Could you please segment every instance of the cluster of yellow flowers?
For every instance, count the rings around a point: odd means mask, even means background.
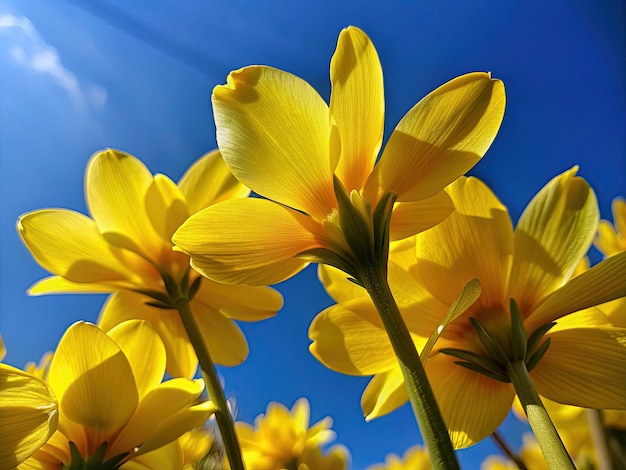
[[[176,183],[161,174],[154,175],[135,157],[114,149],[96,153],[87,164],[85,187],[90,217],[70,210],[49,209],[23,214],[18,223],[19,234],[37,262],[54,275],[34,284],[29,293],[111,293],[95,325],[79,321],[68,328],[53,355],[26,372],[0,363],[0,467],[26,469],[137,469],[224,468],[256,470],[343,470],[349,466],[349,451],[340,445],[324,449],[335,438],[330,417],[310,426],[308,401],[300,399],[290,409],[273,402],[254,424],[234,423],[213,365],[237,366],[248,356],[247,342],[235,321],[260,321],[276,314],[284,300],[270,285],[295,275],[311,262],[320,263],[319,277],[336,303],[316,316],[309,329],[310,352],[324,365],[343,374],[373,376],[360,399],[367,420],[386,414],[410,400],[428,448],[410,448],[402,459],[392,455],[371,469],[458,468],[453,450],[473,445],[495,432],[519,396],[521,415],[527,417],[539,443],[528,438],[520,458],[530,468],[553,468],[598,461],[598,447],[592,446],[584,409],[626,410],[626,202],[614,202],[614,226],[601,220],[594,192],[575,167],[553,178],[531,201],[515,227],[506,208],[481,180],[463,175],[482,158],[496,136],[505,113],[504,84],[487,73],[465,74],[437,88],[413,107],[398,124],[381,154],[384,117],[383,75],[376,50],[366,34],[353,26],[341,32],[330,69],[332,92],[329,106],[308,83],[286,72],[260,65],[231,72],[225,85],[214,88],[213,103],[219,149],[204,156]],[[591,268],[580,267],[593,241],[607,258]],[[623,411],[604,412],[605,425],[623,427]],[[202,427],[213,414],[221,435],[219,440]],[[508,468],[509,462],[493,458],[485,462],[485,469]],[[572,433],[574,418],[585,431]],[[204,378],[194,380],[199,364]],[[548,416],[562,433],[564,446]],[[251,189],[262,198],[248,198]]]

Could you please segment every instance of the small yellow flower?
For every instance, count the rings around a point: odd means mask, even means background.
[[[301,398],[294,405],[290,412],[284,405],[274,402],[269,404],[265,415],[260,415],[256,418],[254,427],[242,422],[236,422],[236,428],[240,441],[244,462],[248,470],[345,470],[349,456],[344,446],[335,445],[324,455],[321,447],[335,439],[335,433],[331,430],[332,420],[328,417],[309,427],[309,405],[307,399]]]
[[[614,227],[608,220],[601,220],[598,229],[598,233],[594,242],[595,246],[607,257],[614,255],[614,254],[626,251],[626,201],[620,197],[613,200],[612,208],[614,223]]]
[[[250,66],[230,73],[226,85],[215,87],[212,98],[219,146],[226,163],[238,179],[264,198],[234,199],[208,208],[191,217],[176,233],[173,239],[178,248],[191,256],[193,266],[208,278],[232,284],[264,285],[279,282],[297,273],[310,262],[326,262],[350,273],[365,258],[384,259],[388,244],[386,224],[393,208],[389,231],[392,240],[407,237],[441,222],[454,208],[443,188],[477,163],[490,146],[500,126],[505,106],[504,84],[487,73],[471,73],[454,79],[427,95],[408,112],[394,130],[378,162],[377,158],[382,145],[384,114],[384,95],[382,70],[376,50],[367,35],[358,28],[350,27],[341,32],[330,67],[332,90],[330,105],[305,81],[289,73],[266,66]]]
[[[595,195],[586,182],[575,174],[575,168],[555,178],[529,203],[514,231],[506,209],[487,187],[476,178],[462,178],[447,188],[457,210],[440,224],[414,238],[394,244],[390,253],[389,282],[418,350],[423,348],[427,338],[439,327],[450,305],[470,280],[479,278],[482,288],[480,297],[468,310],[445,327],[425,366],[432,387],[455,446],[465,447],[481,440],[498,427],[510,409],[515,392],[511,384],[459,366],[459,358],[438,352],[444,348],[462,349],[487,358],[487,353],[469,318],[475,318],[495,337],[507,354],[512,354],[511,323],[509,300],[513,297],[519,307],[527,339],[537,330],[556,321],[557,325],[533,346],[543,348],[546,340],[552,341],[529,373],[539,394],[558,402],[593,408],[626,409],[626,382],[622,379],[626,365],[626,329],[612,327],[603,315],[571,314],[626,295],[626,253],[615,255],[573,278],[574,271],[591,244],[599,218]],[[319,314],[310,326],[311,352],[328,367],[351,375],[375,375],[362,396],[362,407],[367,417],[372,418],[390,412],[408,400],[404,380],[381,322],[372,304],[360,288],[349,283],[335,271],[323,266],[321,272],[328,291],[339,303]]]
[[[414,446],[407,450],[402,458],[400,458],[393,454],[386,455],[385,464],[371,466],[367,470],[431,470],[432,467],[429,455],[427,450],[420,446]]]
[[[204,387],[201,379],[193,381],[185,378],[177,378],[162,383],[165,370],[165,347],[155,330],[144,320],[131,320],[120,324],[107,333],[93,324],[78,322],[68,328],[60,342],[50,365],[48,383],[59,398],[59,428],[49,441],[19,467],[51,469],[64,465],[68,466],[77,459],[97,465],[107,464],[112,468],[116,468],[123,463],[173,442],[186,431],[201,425],[211,416],[215,408],[211,402],[199,400]],[[174,449],[167,459],[175,459],[179,452]],[[182,468],[182,457],[177,464],[168,468]]]
[[[189,256],[172,250],[171,235],[190,214],[220,201],[248,196],[249,191],[231,175],[217,150],[207,154],[192,166],[177,185],[164,175],[153,175],[136,157],[114,150],[105,150],[94,155],[88,163],[85,183],[87,202],[92,218],[71,210],[59,209],[40,210],[23,215],[18,222],[20,236],[37,261],[55,275],[37,282],[30,290],[30,294],[98,292],[112,292],[101,314],[99,324],[105,331],[128,319],[143,319],[150,322],[162,337],[167,351],[167,370],[173,376],[193,377],[197,367],[197,360],[177,311],[153,306],[167,307],[167,283],[191,285],[201,282],[191,302],[191,308],[214,362],[224,365],[235,365],[244,361],[248,351],[246,340],[238,327],[232,320],[255,321],[272,316],[282,305],[281,295],[268,287],[232,287],[202,278],[189,267]]]
[[[40,378],[5,364],[0,363],[0,437],[0,469],[10,469],[15,467],[31,455],[48,440],[57,429],[58,421],[58,404],[54,393],[48,385]],[[0,362],[4,359],[6,352],[4,343],[0,335]]]

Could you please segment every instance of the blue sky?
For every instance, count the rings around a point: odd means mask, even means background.
[[[340,29],[352,24],[364,29],[377,47],[384,70],[386,97],[386,137],[405,112],[426,93],[455,76],[472,71],[488,71],[506,83],[507,107],[502,128],[492,148],[471,173],[485,180],[508,207],[515,221],[534,193],[556,174],[576,165],[595,189],[603,216],[609,219],[611,199],[626,192],[624,4],[618,0],[500,2],[495,0],[389,1],[239,1],[220,2],[195,0],[186,2],[101,0],[44,2],[32,0],[0,0],[0,329],[8,348],[7,362],[19,366],[54,348],[66,327],[78,319],[95,321],[104,296],[70,296],[26,297],[26,288],[46,274],[33,260],[16,235],[15,222],[21,213],[44,207],[66,207],[84,212],[83,175],[89,155],[105,147],[119,148],[141,158],[151,170],[178,179],[194,160],[216,145],[210,103],[211,88],[224,82],[229,71],[249,64],[265,64],[287,70],[309,81],[328,100],[329,64]],[[332,415],[339,441],[350,448],[354,470],[382,461],[388,452],[400,454],[417,441],[417,428],[409,406],[365,424],[358,402],[368,379],[344,376],[324,368],[308,352],[307,327],[313,316],[331,303],[318,282],[313,267],[278,286],[285,298],[285,308],[274,318],[258,324],[241,324],[250,344],[250,357],[242,366],[221,370],[228,395],[237,398],[238,418],[250,422],[273,400],[291,405],[300,395],[310,398],[313,420]],[[489,441],[459,453],[464,468],[476,468],[483,456],[496,451]],[[518,445],[523,426],[510,419],[503,433]]]

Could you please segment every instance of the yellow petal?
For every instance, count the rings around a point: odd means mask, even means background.
[[[397,363],[393,349],[377,312],[369,299],[361,298],[331,306],[315,317],[309,328],[309,337],[313,342],[309,347],[312,354],[321,362],[328,367],[341,373],[353,375],[371,375],[383,372],[395,367]]]
[[[454,210],[454,205],[448,194],[444,191],[440,191],[433,196],[426,199],[412,202],[398,203],[394,205],[393,212],[390,224],[390,237],[392,241],[400,240],[424,231],[438,224],[450,215]]]
[[[95,437],[105,437],[121,427],[128,421],[134,412],[138,402],[138,393],[130,364],[121,349],[102,331],[93,324],[78,322],[68,328],[61,340],[53,357],[49,373],[49,382],[60,400],[60,411],[62,419],[68,419],[93,430]],[[113,389],[110,384],[116,384]]]
[[[0,468],[13,468],[31,455],[46,442],[57,429],[58,419],[57,401],[51,388],[43,381],[23,371],[4,364],[0,364],[0,434],[2,438],[0,442]]]
[[[241,364],[248,355],[248,348],[246,340],[243,334],[235,322],[212,308],[207,308],[199,304],[193,304],[192,306],[195,318],[211,357],[216,364],[227,366],[233,366]]]
[[[575,176],[577,168],[573,168],[551,180],[531,201],[520,218],[514,235],[515,251],[510,280],[510,293],[517,303],[522,313],[531,311],[544,296],[560,286],[573,275],[577,265],[589,248],[595,234],[599,216],[595,195],[585,180]]]
[[[149,391],[156,387],[162,381],[166,367],[166,352],[162,340],[148,322],[141,320],[131,320],[121,323],[106,333],[122,349],[132,368],[140,399]]]
[[[214,149],[196,161],[187,171],[180,180],[178,185],[186,200],[191,214],[223,200],[249,196],[250,190],[236,179],[226,165],[219,151]]]
[[[382,416],[391,412],[403,405],[408,401],[408,395],[403,375],[399,367],[397,366],[392,369],[374,376],[367,386],[361,398],[361,405],[366,421]]]
[[[431,197],[469,170],[485,153],[494,139],[502,121],[505,104],[504,86],[501,81],[491,78],[490,74],[475,72],[458,77],[441,86],[426,96],[405,115],[392,134],[380,160],[368,181],[366,188],[371,200],[378,191],[394,191],[398,196],[398,201],[414,201]]]
[[[183,468],[183,451],[178,441],[174,441],[170,443],[144,454],[139,455],[131,460],[123,464],[120,468],[123,470],[151,470],[159,468],[170,469],[176,469]]]
[[[298,428],[303,430],[307,430],[309,426],[310,420],[310,407],[307,398],[299,398],[294,404],[291,410],[291,413],[293,417],[294,425]]]
[[[612,225],[607,220],[600,220],[598,227],[598,232],[594,241],[594,244],[599,251],[601,251],[604,256],[611,256],[624,250],[622,241]]]
[[[382,142],[384,118],[384,94],[382,70],[377,53],[371,41],[363,31],[354,27],[348,27],[340,33],[335,53],[331,61],[330,72],[332,87],[330,106],[330,113],[336,124],[339,134],[341,146],[340,158],[335,172],[348,192],[354,189],[361,190],[373,168]]]
[[[418,270],[422,281],[427,288],[445,304],[450,305],[470,280],[476,278],[480,281],[482,289],[478,302],[491,308],[501,305],[508,305],[506,286],[513,247],[512,225],[506,209],[484,183],[474,178],[461,178],[447,189],[456,209],[449,217],[433,228],[416,236]]]
[[[318,269],[318,277],[323,284],[328,294],[337,302],[341,302],[361,297],[367,297],[368,295],[366,290],[362,287],[348,280],[348,275],[342,271],[329,265],[319,264]]]
[[[560,331],[546,335],[551,339],[551,343],[545,355],[530,374],[539,394],[559,403],[598,409],[626,409],[626,383],[624,379],[624,370],[626,370],[626,329],[612,328],[580,328]]]
[[[174,235],[173,240],[179,249],[190,256],[193,267],[208,278],[230,284],[266,285],[280,282],[304,268],[308,262],[293,258],[301,252],[322,246],[316,240],[313,230],[322,230],[312,219],[300,213],[263,199],[246,198],[228,200],[205,209],[191,216]]]
[[[165,244],[171,244],[171,237],[175,231],[184,221],[190,214],[184,196],[175,183],[166,176],[161,174],[156,174],[147,192],[145,199],[145,209],[149,219],[156,232],[161,238]]]
[[[7,352],[6,347],[1,335],[0,336],[0,361],[2,361],[6,355]]]
[[[479,373],[471,371],[455,364],[456,358],[441,353],[431,357],[426,366],[426,370],[435,396],[445,422],[449,430],[453,446],[457,448],[464,448],[480,441],[496,430],[509,412],[515,395],[512,385],[493,380]]]
[[[204,387],[201,380],[193,381],[181,378],[176,378],[163,383],[144,397],[131,421],[112,442],[106,454],[114,455],[132,450],[137,446],[139,455],[151,451],[176,439],[189,430],[202,425],[216,409],[210,401],[194,405]]]
[[[34,296],[48,294],[81,293],[107,293],[114,289],[117,282],[105,283],[77,283],[69,281],[62,277],[56,276],[52,276],[39,280],[28,289],[28,294]],[[123,282],[119,282],[120,285],[126,284]]]
[[[159,335],[165,347],[167,360],[166,369],[169,374],[174,377],[183,377],[190,378],[194,376],[197,369],[197,360],[195,352],[188,338],[178,313],[174,310],[157,309],[146,304],[147,298],[142,295],[126,291],[120,291],[110,296],[100,314],[98,324],[104,331],[108,331],[124,321],[136,319],[148,321]]]
[[[153,181],[152,175],[142,162],[130,155],[119,151],[108,149],[94,155],[88,164],[86,178],[86,192],[89,209],[105,238],[115,245],[141,254],[149,258],[163,248],[161,239],[153,227],[147,213],[146,196]]]
[[[196,302],[201,304],[203,309],[210,308],[236,320],[251,321],[259,321],[273,316],[283,307],[283,299],[281,294],[272,288],[259,286],[238,286],[222,284],[205,278],[201,282],[200,287],[192,302],[192,307]]]
[[[608,258],[581,274],[571,279],[567,283],[544,298],[526,321],[530,328],[534,328],[550,322],[570,313],[601,304],[622,297],[626,297],[626,252]]]
[[[225,85],[215,87],[212,97],[218,144],[225,161],[235,176],[244,184],[263,196],[322,219],[336,206],[333,188],[333,170],[329,157],[330,137],[330,123],[328,107],[316,91],[307,83],[294,75],[270,67],[254,66],[231,72]]]
[[[41,266],[53,273],[75,282],[91,282],[124,280],[127,276],[126,269],[115,255],[110,246],[100,233],[97,226],[93,220],[79,213],[67,210],[52,210],[35,211],[24,215],[18,221],[19,234],[35,259]]]

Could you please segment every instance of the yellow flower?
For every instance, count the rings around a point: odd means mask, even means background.
[[[612,209],[614,221],[614,228],[608,220],[601,220],[598,229],[598,233],[594,243],[597,248],[607,257],[611,256],[618,253],[626,251],[626,201],[621,198],[615,198],[612,205]]]
[[[30,294],[97,292],[112,292],[99,320],[100,326],[106,330],[128,319],[143,319],[151,323],[163,339],[167,352],[167,370],[173,376],[193,377],[197,367],[197,360],[177,311],[166,308],[168,299],[167,283],[199,287],[190,305],[214,362],[224,365],[235,365],[244,361],[248,351],[244,335],[232,320],[255,321],[272,316],[282,305],[281,295],[267,287],[232,287],[201,278],[195,271],[189,269],[189,257],[172,249],[171,235],[190,214],[220,201],[246,196],[250,192],[232,176],[217,151],[207,154],[192,166],[177,185],[164,175],[153,175],[136,157],[114,150],[106,150],[94,155],[88,163],[85,182],[88,207],[93,219],[74,211],[62,209],[39,210],[22,216],[18,223],[20,236],[39,264],[56,275],[39,281],[31,289]]]
[[[529,204],[514,231],[506,209],[487,187],[476,178],[461,178],[447,189],[457,210],[439,225],[393,247],[390,254],[389,282],[419,351],[427,339],[440,325],[449,307],[469,280],[478,278],[482,286],[480,297],[467,311],[444,328],[426,364],[426,371],[455,446],[464,447],[479,441],[495,430],[509,411],[515,393],[512,384],[502,381],[502,371],[496,370],[492,378],[459,365],[459,358],[438,352],[442,348],[462,349],[490,359],[469,318],[477,320],[494,336],[507,354],[512,354],[511,323],[508,300],[513,298],[519,307],[527,340],[537,330],[556,321],[557,325],[544,335],[551,342],[543,357],[539,354],[530,374],[539,394],[555,401],[593,408],[626,408],[626,383],[623,378],[626,362],[626,329],[613,328],[602,315],[595,316],[570,314],[626,295],[626,254],[615,255],[576,277],[571,277],[578,263],[590,246],[599,218],[595,194],[574,168],[553,179]],[[334,271],[324,267],[320,270],[328,291],[339,303],[318,315],[310,326],[311,352],[328,367],[351,375],[375,375],[362,396],[362,406],[367,417],[372,418],[392,411],[408,400],[403,378],[384,330],[372,304],[358,286],[343,287],[349,283]],[[546,347],[544,338],[538,337],[528,356]]]
[[[6,364],[0,363],[0,437],[0,468],[10,469],[15,467],[31,455],[48,440],[57,429],[58,421],[58,404],[54,393],[44,381],[37,377]],[[6,352],[4,343],[0,335],[0,362],[4,359]]]
[[[236,427],[240,442],[245,465],[248,470],[315,470],[319,469],[332,470],[345,470],[349,456],[348,451],[343,446],[335,445],[325,455],[320,448],[335,439],[335,433],[331,430],[332,420],[328,417],[309,427],[309,405],[307,399],[301,398],[294,405],[290,412],[284,405],[273,402],[269,404],[265,415],[260,415],[256,418],[254,427],[242,422],[237,422]]]
[[[405,115],[393,132],[379,161],[375,164],[382,143],[384,114],[384,96],[382,71],[376,50],[365,33],[353,26],[341,31],[330,69],[332,92],[329,106],[309,84],[294,75],[266,66],[251,66],[230,73],[226,85],[215,87],[212,98],[219,146],[226,163],[238,179],[266,199],[255,198],[232,200],[212,206],[191,217],[174,235],[174,244],[192,257],[192,266],[209,278],[228,283],[258,285],[277,283],[297,273],[311,261],[329,263],[349,273],[365,257],[377,255],[384,259],[387,243],[385,225],[393,205],[390,233],[392,240],[407,237],[438,223],[454,209],[442,189],[469,169],[482,157],[495,137],[503,116],[505,101],[503,84],[486,73],[472,73],[456,78],[427,95]]]
[[[107,333],[93,324],[78,322],[68,328],[60,342],[50,365],[48,383],[59,398],[59,428],[49,441],[19,468],[34,468],[51,469],[80,460],[93,463],[95,468],[106,463],[112,469],[127,461],[173,442],[186,431],[201,425],[210,417],[215,408],[211,402],[199,400],[204,387],[202,380],[176,378],[162,383],[166,361],[164,344],[150,324],[142,320],[131,320],[120,324]],[[175,459],[178,451],[174,450],[166,460]],[[182,452],[181,459],[173,468],[182,468]]]
[[[429,455],[427,450],[420,446],[414,446],[407,450],[402,459],[393,454],[388,454],[383,465],[376,465],[368,467],[368,470],[431,470],[432,467]]]

